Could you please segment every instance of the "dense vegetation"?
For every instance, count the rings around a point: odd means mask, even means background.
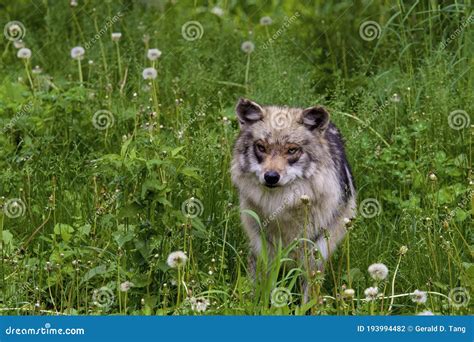
[[[0,22],[6,27],[0,45],[0,206],[1,253],[0,268],[0,309],[2,314],[64,313],[69,314],[372,314],[415,314],[428,310],[436,314],[473,314],[470,300],[474,279],[472,136],[471,116],[474,107],[472,1],[416,1],[381,2],[369,1],[247,1],[83,1],[18,1],[0,2]],[[232,147],[239,127],[233,109],[240,95],[264,103],[306,107],[317,103],[326,106],[343,134],[358,188],[359,216],[350,224],[348,238],[315,281],[319,295],[303,306],[295,269],[282,275],[280,269],[287,264],[285,249],[271,268],[267,281],[254,288],[246,270],[246,239],[240,224],[238,198],[229,176]],[[388,276],[374,280],[366,269],[375,262],[388,266]]]

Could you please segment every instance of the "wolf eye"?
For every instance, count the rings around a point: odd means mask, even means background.
[[[291,147],[293,148],[289,148],[287,151],[288,154],[292,155],[299,151],[299,148],[295,147]]]
[[[265,146],[259,143],[257,143],[256,146],[259,152],[264,153],[266,152]]]

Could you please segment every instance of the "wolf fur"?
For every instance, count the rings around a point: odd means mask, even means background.
[[[240,123],[240,133],[235,144],[231,169],[232,181],[239,191],[241,209],[249,209],[257,213],[264,223],[260,226],[254,218],[244,213],[240,216],[249,239],[251,250],[249,257],[250,273],[255,276],[256,258],[262,253],[264,241],[267,256],[271,260],[279,243],[285,247],[299,239],[306,238],[312,241],[324,260],[328,258],[345,235],[347,219],[355,217],[355,188],[350,166],[346,158],[342,137],[338,129],[330,121],[328,112],[321,105],[305,109],[276,106],[263,106],[246,99],[240,99],[235,109]],[[310,262],[305,264],[311,272],[323,269],[323,263],[314,258],[314,253],[310,253]],[[305,300],[309,299],[307,286],[305,290]]]

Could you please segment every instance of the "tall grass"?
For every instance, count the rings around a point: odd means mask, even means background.
[[[472,67],[472,25],[464,25],[473,11],[472,1],[399,3],[373,2],[268,2],[260,5],[223,2],[221,17],[204,3],[104,2],[86,1],[73,8],[65,2],[17,2],[6,5],[0,16],[2,24],[19,19],[27,29],[23,41],[33,54],[26,67],[40,66],[44,72],[32,74],[33,89],[11,41],[1,41],[0,134],[0,203],[1,257],[0,264],[0,313],[9,314],[63,313],[72,314],[110,314],[417,314],[427,309],[436,314],[472,314],[469,298],[473,285],[472,180],[472,136],[468,122],[474,105]],[[300,284],[305,272],[291,261],[293,246],[280,248],[274,260],[259,259],[257,270],[265,275],[255,285],[248,275],[246,239],[240,226],[238,199],[229,177],[230,159],[238,127],[233,108],[239,95],[261,102],[296,106],[325,105],[346,138],[346,146],[357,184],[359,203],[369,203],[350,224],[346,238],[323,272],[309,276],[313,289],[309,303],[303,303]],[[147,48],[160,48],[162,56],[153,63],[159,75],[151,82],[142,78],[142,71],[151,64],[146,58]],[[381,26],[378,38],[365,41],[359,32],[362,23],[373,20]],[[373,263],[384,263],[390,269],[387,279],[373,281],[366,269]],[[203,28],[198,39],[185,39],[183,24],[196,20]],[[166,263],[169,253],[183,250],[188,258],[183,267],[172,268]],[[89,44],[81,64],[69,57],[71,47]],[[412,301],[415,288],[427,292],[425,304]],[[378,289],[378,298],[369,301],[363,291],[371,286]],[[254,42],[255,50],[247,54],[240,50],[244,41]],[[273,18],[270,27],[258,24],[262,16]],[[122,32],[121,42],[112,42],[111,32]],[[453,122],[454,114],[465,122]]]

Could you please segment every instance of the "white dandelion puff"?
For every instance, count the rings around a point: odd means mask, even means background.
[[[365,289],[364,293],[366,297],[366,300],[371,301],[375,300],[377,298],[378,292],[378,288],[374,287],[370,287],[366,289]]]
[[[241,50],[245,53],[249,54],[253,52],[255,48],[255,46],[253,42],[249,41],[244,41],[241,46]]]
[[[432,316],[435,314],[431,311],[429,310],[425,310],[417,314],[419,316]]]
[[[82,60],[84,57],[85,52],[84,48],[80,46],[77,46],[71,49],[71,51],[70,56],[71,54],[71,58],[78,60]]]
[[[149,49],[147,53],[147,58],[151,61],[153,61],[157,59],[161,56],[162,52],[158,49],[154,48],[155,49]]]
[[[264,26],[268,26],[272,24],[272,18],[268,16],[265,16],[260,19],[260,25]]]
[[[212,8],[210,12],[215,15],[221,17],[224,15],[224,10],[221,8],[217,6],[216,6]]]
[[[27,59],[31,58],[32,53],[30,49],[26,48],[20,48],[17,53],[17,57],[21,59]]]
[[[381,263],[376,263],[369,266],[368,271],[371,276],[373,279],[378,281],[383,280],[387,277],[388,273],[388,269],[387,266]]]
[[[201,298],[196,298],[192,297],[190,300],[191,304],[191,309],[194,311],[198,312],[202,312],[206,311],[208,306],[209,306],[209,300],[208,300],[205,298],[199,297]]]
[[[126,281],[120,284],[120,291],[122,292],[126,292],[130,290],[130,288],[134,286],[134,283],[129,281]]]
[[[423,291],[416,289],[412,294],[412,301],[415,303],[420,304],[424,304],[427,300],[427,293],[424,291]]]
[[[143,71],[142,75],[145,80],[150,79],[156,79],[157,75],[157,72],[155,68],[149,67],[151,68],[145,68]]]
[[[186,264],[187,260],[187,257],[185,253],[181,251],[177,251],[170,253],[167,259],[167,264],[172,268],[177,268],[182,267]]]
[[[355,290],[351,289],[345,289],[343,293],[344,297],[349,298],[353,298],[355,294]]]
[[[112,41],[116,42],[120,40],[122,36],[122,33],[120,32],[113,32],[111,35],[111,37]]]

